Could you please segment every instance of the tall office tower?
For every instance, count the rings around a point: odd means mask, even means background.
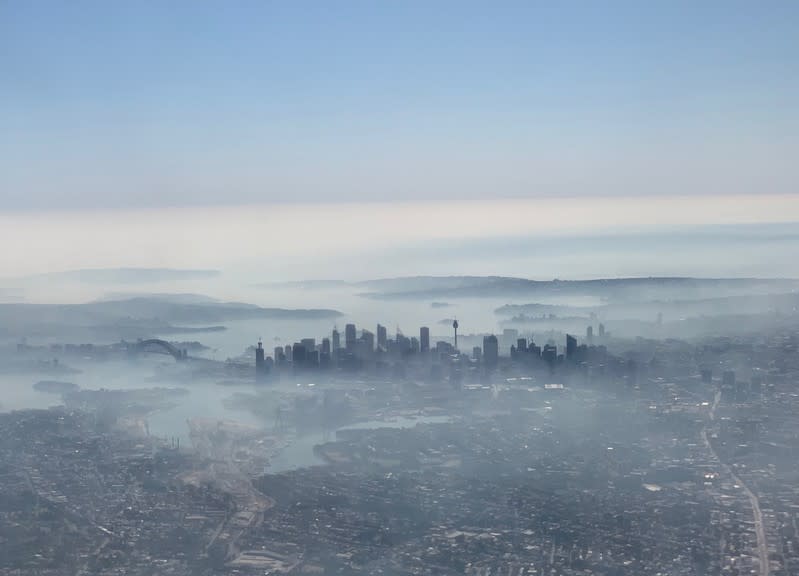
[[[410,349],[411,353],[416,354],[418,354],[420,349],[420,345],[419,340],[415,337],[411,337],[410,342]]]
[[[588,344],[592,344],[593,342],[593,327],[589,325],[586,329],[586,340]]]
[[[516,347],[516,351],[520,353],[526,353],[527,349],[527,342],[526,338],[520,338],[518,339],[517,340]]]
[[[256,369],[260,369],[263,366],[265,357],[264,354],[264,350],[260,339],[257,344],[256,353]]]
[[[356,336],[356,328],[355,324],[350,323],[345,325],[345,347],[348,352],[353,353],[355,350],[357,337]]]
[[[481,360],[482,356],[482,351],[481,347],[477,346],[473,347],[472,355],[472,359],[479,362]]]
[[[492,334],[483,337],[483,353],[484,365],[488,368],[496,367],[498,363],[499,351],[498,338]]]
[[[256,379],[260,380],[264,378],[266,374],[266,368],[264,350],[260,339],[257,344],[256,353]]]
[[[337,328],[334,328],[332,332],[332,349],[334,352],[340,349],[340,334]]]
[[[386,327],[379,324],[377,324],[377,345],[379,349],[386,350],[387,348],[387,332]]]
[[[315,350],[316,348],[316,343],[314,338],[303,338],[305,339],[301,339],[300,343],[305,347],[307,353],[309,353]]]
[[[361,339],[363,343],[363,347],[366,352],[370,354],[374,351],[375,335],[369,331],[364,329],[361,335]]]
[[[304,345],[300,343],[294,343],[292,347],[292,358],[293,364],[297,367],[302,366],[306,364],[307,356],[307,351]]]
[[[333,357],[331,351],[331,343],[329,338],[324,337],[320,346],[319,363],[320,367],[325,368],[330,367]]]
[[[577,342],[576,338],[568,334],[566,336],[566,359],[569,360],[573,359],[575,354],[577,350]]]
[[[430,331],[429,327],[420,327],[420,350],[422,354],[428,353],[430,349]]]
[[[598,335],[600,339],[604,338],[605,336],[605,328],[604,324],[600,323],[598,327]]]
[[[278,346],[274,348],[274,361],[276,365],[281,365],[285,360],[285,355],[284,350],[282,346]]]
[[[293,348],[292,346],[287,344],[284,348],[285,357],[288,362],[292,362],[293,360]]]

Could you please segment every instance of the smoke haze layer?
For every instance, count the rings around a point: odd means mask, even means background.
[[[410,275],[491,274],[544,279],[658,275],[791,277],[799,274],[793,267],[799,232],[799,196],[750,195],[746,196],[591,198],[552,198],[483,202],[299,205],[293,204],[214,208],[176,208],[154,211],[98,211],[6,213],[0,216],[0,242],[10,248],[0,253],[0,276],[5,300],[22,297],[39,301],[81,301],[101,294],[84,289],[74,292],[63,282],[58,291],[50,290],[52,283],[40,277],[19,290],[19,282],[7,279],[71,270],[105,268],[194,268],[198,274],[171,276],[168,291],[210,292],[215,296],[247,299],[240,287],[255,283],[317,278],[352,280]],[[163,279],[147,274],[136,280],[141,291],[164,286]],[[124,289],[127,283],[119,275],[111,284]]]

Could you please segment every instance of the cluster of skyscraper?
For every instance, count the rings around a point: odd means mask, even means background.
[[[289,364],[296,370],[309,369],[324,369],[334,367],[351,370],[356,370],[370,363],[407,358],[411,356],[430,356],[430,327],[420,327],[419,337],[408,337],[398,331],[394,338],[389,339],[386,327],[378,324],[376,330],[376,334],[366,329],[361,330],[360,337],[355,324],[350,323],[345,326],[343,346],[339,330],[334,328],[330,338],[324,337],[319,344],[315,338],[305,338],[290,345],[275,347],[272,359],[265,356],[261,341],[256,349],[256,372],[259,377],[265,376],[273,369]],[[454,348],[446,342],[438,342],[436,352],[454,352]]]
[[[519,338],[516,343],[510,347],[510,360],[530,363],[541,362],[553,368],[556,364],[565,362],[571,364],[577,364],[587,361],[591,357],[604,357],[607,353],[606,347],[583,344],[578,345],[577,339],[570,334],[566,334],[566,342],[564,354],[559,354],[555,343],[551,341],[541,347],[535,344],[531,339],[528,344],[527,338]],[[592,342],[592,330],[590,326],[587,332],[587,341]],[[604,329],[600,331],[604,334]]]
[[[500,339],[495,335],[484,335],[481,346],[473,346],[471,356],[462,355],[457,347],[457,320],[453,324],[454,335],[452,342],[440,340],[431,348],[429,327],[420,327],[419,336],[407,337],[399,331],[391,339],[385,326],[378,324],[375,333],[363,328],[359,333],[355,324],[350,323],[345,326],[342,344],[342,334],[335,327],[330,337],[325,337],[319,342],[314,338],[305,338],[290,345],[275,347],[273,357],[267,357],[260,341],[256,349],[256,374],[259,379],[265,379],[273,370],[282,371],[290,367],[294,371],[338,369],[351,372],[367,369],[383,372],[389,369],[402,372],[405,363],[418,364],[422,360],[433,366],[433,372],[444,366],[473,369],[477,367],[485,371],[491,371],[499,365],[500,355]],[[607,353],[604,346],[578,345],[576,338],[567,334],[564,353],[559,355],[556,344],[551,341],[541,347],[525,338],[518,338],[516,330],[506,330],[502,339],[504,347],[515,341],[510,347],[510,360],[531,363],[542,363],[553,368],[560,362],[578,363],[586,360],[590,355]],[[590,345],[593,341],[593,329],[590,325],[586,332],[586,340]],[[605,338],[604,326],[599,324],[599,338]]]

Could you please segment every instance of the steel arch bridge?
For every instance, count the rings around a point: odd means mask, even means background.
[[[134,350],[137,352],[144,352],[147,348],[156,347],[161,348],[164,352],[169,354],[174,357],[178,361],[182,361],[187,358],[185,350],[181,350],[165,340],[157,339],[147,339],[145,340],[139,340],[135,345]]]

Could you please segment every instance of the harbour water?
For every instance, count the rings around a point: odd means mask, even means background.
[[[291,392],[297,388],[296,383],[287,383],[269,388],[257,387],[253,384],[223,385],[200,379],[188,382],[183,379],[169,379],[168,374],[171,360],[162,360],[157,357],[135,362],[114,362],[106,364],[80,364],[82,371],[76,374],[61,376],[60,380],[73,382],[85,390],[116,390],[160,387],[185,389],[188,393],[170,401],[170,405],[164,409],[154,411],[145,417],[149,434],[165,440],[180,439],[182,446],[191,447],[188,420],[198,418],[235,422],[270,431],[275,427],[275,412],[266,407],[277,404],[277,395]],[[29,372],[24,374],[0,374],[0,387],[3,391],[1,411],[32,409],[45,409],[62,405],[61,395],[34,390],[35,382],[53,378],[52,374]],[[271,460],[267,472],[279,472],[295,468],[323,464],[313,451],[315,445],[334,439],[337,430],[302,433],[288,432],[286,447]],[[346,425],[338,429],[354,429],[392,427],[409,427],[421,422],[446,422],[448,417],[420,415],[412,417],[404,416],[383,420],[364,421]],[[260,409],[258,412],[243,408],[240,403],[230,401],[238,394],[255,395]]]

